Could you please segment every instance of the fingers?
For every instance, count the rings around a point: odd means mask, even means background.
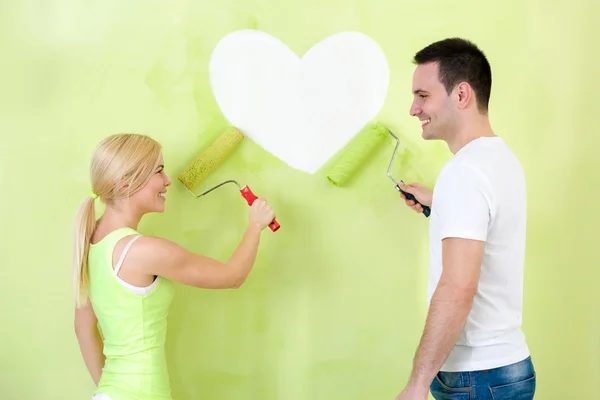
[[[402,181],[398,186],[400,189],[408,194],[413,195],[411,196],[415,197],[415,192],[413,187],[405,184]],[[406,196],[401,192],[400,191],[401,198],[407,201]],[[413,200],[407,200],[411,202],[411,204],[407,203],[407,204],[412,205],[415,203]]]
[[[261,197],[255,200],[253,204],[253,207],[257,209],[261,209],[269,206],[265,198]]]
[[[413,200],[408,200],[405,195],[401,192],[399,192],[400,197],[404,200],[406,205],[411,207],[415,205],[417,203]],[[402,188],[400,189],[404,190],[404,188]]]
[[[415,202],[416,201],[409,200],[407,201],[405,201],[407,206],[408,206],[413,210],[418,213],[419,213],[423,212],[423,208],[420,204]]]
[[[415,203],[411,200],[407,200],[406,196],[400,191],[399,190],[400,197],[405,201],[407,205],[411,205],[412,202],[413,204]],[[410,193],[410,191],[405,189],[407,189],[407,186],[403,183],[402,182],[398,185],[401,190],[405,192]]]
[[[404,200],[406,205],[410,207],[413,210],[418,213],[423,213],[423,206],[414,200],[408,200],[405,195],[400,192],[400,197]],[[409,193],[416,197],[415,193],[416,189],[419,189],[419,184],[415,183],[408,185],[401,181],[398,185],[401,190],[405,192]]]
[[[400,192],[400,197],[404,200],[406,205],[416,212],[419,213],[423,212],[423,207],[418,203],[413,200],[407,200],[405,196],[401,193]]]
[[[275,214],[273,210],[264,197],[260,197],[254,201],[253,206],[257,211],[261,213],[261,214],[271,218],[271,221],[275,216]]]
[[[406,205],[411,206],[412,206],[416,203],[415,202],[414,200],[408,200],[405,195],[400,192],[399,191],[400,198],[404,200]]]
[[[264,206],[264,211],[269,220],[272,220],[274,217],[275,219],[275,214],[273,210],[269,204],[265,201]]]
[[[400,182],[398,186],[399,186],[399,188],[406,192],[411,193],[412,195],[411,188],[404,183],[405,182]]]

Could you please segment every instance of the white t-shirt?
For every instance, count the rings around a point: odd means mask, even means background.
[[[461,335],[441,370],[446,371],[473,371],[504,366],[525,359],[530,353],[521,329],[524,261],[526,234],[526,187],[524,173],[517,158],[500,137],[480,137],[469,143],[457,152],[444,166],[434,187],[430,219],[430,259],[428,297],[430,302],[442,272],[442,239],[449,237],[458,237],[486,241],[478,286],[469,315]]]

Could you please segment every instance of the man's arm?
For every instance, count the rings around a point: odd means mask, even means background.
[[[437,202],[431,206],[437,220],[435,235],[441,238],[442,255],[441,260],[442,272],[435,291],[432,296],[424,331],[413,361],[413,368],[408,385],[398,398],[403,399],[426,399],[430,385],[447,358],[459,337],[468,317],[478,285],[484,248],[489,226],[494,209],[494,192],[485,176],[469,164],[458,163],[450,166],[442,173],[436,182]]]
[[[473,298],[477,288],[485,241],[482,241],[450,237],[442,240],[442,257],[443,271],[436,289],[432,297],[423,335],[416,353],[409,385],[421,391],[428,391],[430,384],[445,361],[459,337],[471,308]]]

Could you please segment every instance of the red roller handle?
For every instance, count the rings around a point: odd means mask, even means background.
[[[249,206],[251,206],[258,197],[253,194],[253,193],[248,186],[246,186],[240,190],[241,195],[245,198]],[[274,232],[276,232],[280,227],[279,223],[274,218],[273,220],[269,225],[270,229]]]

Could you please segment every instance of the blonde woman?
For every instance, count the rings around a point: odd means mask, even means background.
[[[74,275],[76,294],[75,331],[86,367],[97,387],[94,399],[102,400],[171,399],[170,386],[164,350],[168,312],[174,292],[173,281],[200,288],[238,288],[245,281],[255,262],[261,233],[276,216],[264,199],[256,200],[250,209],[248,224],[240,243],[228,261],[224,263],[188,251],[173,242],[156,237],[140,235],[137,231],[140,220],[147,213],[164,211],[167,189],[171,182],[164,169],[161,147],[155,140],[141,134],[117,134],[104,139],[95,150],[91,166],[91,195],[85,198],[81,204],[76,217]],[[99,220],[95,219],[95,198],[106,204],[105,212]]]

